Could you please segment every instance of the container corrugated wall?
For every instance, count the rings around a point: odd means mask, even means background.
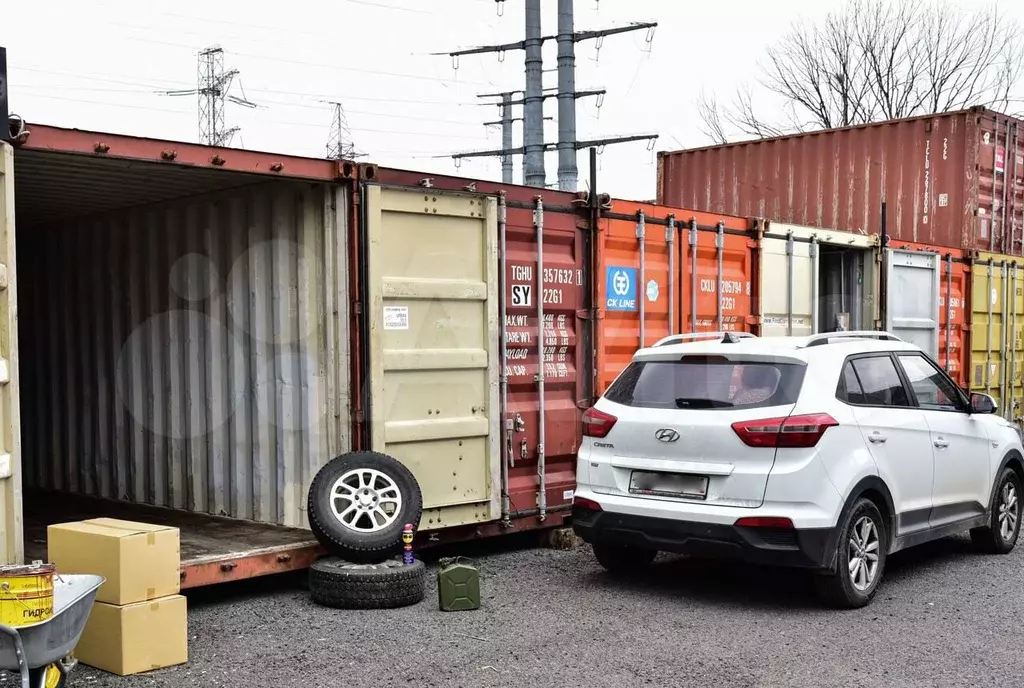
[[[600,315],[597,319],[597,392],[602,393],[628,364],[639,347],[652,345],[669,334],[712,331],[747,331],[753,323],[751,316],[751,279],[753,268],[749,219],[615,199],[599,223],[597,235],[597,263],[594,274]]]
[[[847,231],[879,232],[881,202],[888,200],[887,234],[894,239],[965,249],[996,250],[1020,255],[1024,231],[1021,199],[1016,186],[1003,181],[1021,177],[1024,164],[1017,120],[983,109],[976,109],[706,148],[659,153],[658,194],[659,203],[704,208],[712,212],[764,217],[770,220]]]
[[[349,448],[347,241],[347,190],[337,187],[276,181],[19,233],[19,263],[30,281],[23,293],[20,324],[23,377],[28,381],[23,398],[24,468],[26,487],[63,491],[291,526],[305,526],[306,489],[320,464]]]

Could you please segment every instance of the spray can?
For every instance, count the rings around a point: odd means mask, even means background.
[[[413,552],[414,526],[411,524],[406,524],[403,529],[402,537],[403,547],[403,564],[410,567],[415,561]]]

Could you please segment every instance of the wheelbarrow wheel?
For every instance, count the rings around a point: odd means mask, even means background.
[[[43,688],[66,688],[67,684],[67,680],[65,675],[61,673],[56,664],[52,664],[45,667],[34,669],[30,669],[29,674],[31,687],[43,686]]]

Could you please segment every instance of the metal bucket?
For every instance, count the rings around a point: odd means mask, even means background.
[[[18,627],[47,620],[53,616],[54,608],[54,565],[37,561],[28,565],[6,566],[0,567],[0,623],[13,627]]]

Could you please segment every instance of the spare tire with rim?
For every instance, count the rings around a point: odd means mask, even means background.
[[[345,609],[385,609],[409,606],[424,600],[426,585],[426,567],[419,559],[407,567],[401,560],[395,559],[375,564],[354,564],[332,556],[317,561],[310,567],[309,582],[310,593],[314,602],[323,606]]]
[[[310,528],[321,545],[331,553],[354,563],[369,564],[380,562],[399,553],[402,547],[401,537],[404,525],[410,523],[417,527],[422,514],[422,496],[420,488],[412,473],[395,458],[377,452],[361,451],[342,455],[333,459],[321,468],[312,482],[308,496],[308,515]]]

